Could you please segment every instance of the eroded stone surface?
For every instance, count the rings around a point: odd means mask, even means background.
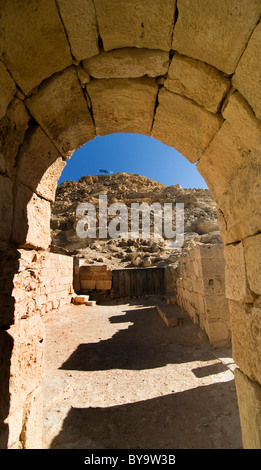
[[[166,144],[172,146],[186,157],[190,162],[194,163],[199,159],[211,140],[218,131],[222,123],[222,118],[206,110],[189,99],[173,93],[163,88],[159,94],[159,105],[156,112],[152,133],[152,136],[160,140]]]
[[[36,2],[32,0],[24,2],[17,0],[10,1],[1,3],[0,12],[1,17],[0,48],[0,54],[4,63],[11,72],[14,79],[26,95],[29,94],[34,87],[38,85],[46,78],[68,66],[72,63],[72,58],[62,23],[54,0],[46,0],[43,2]]]
[[[232,79],[233,84],[244,96],[252,107],[258,119],[261,119],[261,63],[260,59],[261,37],[261,23],[258,24],[252,35],[245,51],[239,62],[236,72]]]
[[[206,181],[212,193],[212,195],[218,202],[223,193],[227,190],[232,178],[238,171],[238,170],[248,156],[250,152],[244,145],[230,124],[226,121],[214,137],[210,144],[197,164],[197,168]]]
[[[244,449],[261,449],[261,435],[260,431],[261,427],[261,409],[260,405],[261,401],[261,389],[260,385],[252,381],[237,368],[235,371],[235,379],[238,403],[239,403],[240,419],[242,434],[242,438]]]
[[[11,177],[14,171],[14,167],[19,148],[23,141],[25,132],[28,126],[29,117],[23,102],[17,99],[14,99],[9,106],[5,116],[0,123],[0,171]]]
[[[203,62],[186,57],[179,54],[175,53],[170,66],[167,79],[164,84],[166,88],[175,93],[183,95],[193,100],[210,111],[217,112],[224,97],[230,86],[230,80],[216,69]]]
[[[229,302],[230,310],[232,334],[232,338],[233,356],[237,365],[240,367],[241,371],[245,374],[252,380],[261,383],[260,359],[261,349],[260,339],[261,323],[261,305],[252,305],[244,304],[230,300]]]
[[[43,392],[41,385],[31,392],[27,398],[24,409],[23,422],[22,432],[19,437],[22,443],[24,449],[41,449],[43,444],[43,436],[42,432],[43,420]]]
[[[67,157],[71,156],[74,151],[89,140],[95,137],[95,135],[92,118],[74,67],[71,67],[56,75],[42,85],[37,94],[32,96],[25,101],[30,111],[36,120],[42,127],[59,150],[63,156]]]
[[[29,394],[35,390],[40,384],[43,377],[44,356],[44,344],[45,336],[44,327],[39,315],[35,315],[25,320],[19,320],[16,324],[12,325],[8,331],[9,335],[13,340],[12,360],[10,378],[10,415],[16,410],[21,409],[23,402]]]
[[[228,121],[247,148],[252,150],[259,141],[261,141],[261,121],[256,118],[251,108],[248,103],[244,98],[239,92],[234,92],[230,97],[222,113],[226,120]]]
[[[173,42],[172,48],[180,53],[200,60],[207,63],[228,74],[233,73],[242,54],[249,38],[260,16],[261,10],[259,0],[233,0],[229,2],[222,0],[215,2],[211,0],[196,0],[192,2],[189,0],[179,0],[178,5],[178,19],[174,29]]]
[[[133,47],[159,49],[169,51],[171,48],[171,43],[176,0],[166,0],[163,2],[160,0],[144,0],[141,2],[138,0],[94,0],[98,21],[100,33],[105,51],[125,47]]]
[[[230,329],[230,324],[228,300],[225,296],[225,268],[224,249],[223,245],[212,245],[200,246],[200,245],[181,257],[178,270],[179,276],[177,283],[177,303],[184,308],[192,319],[194,323],[199,323],[201,329],[205,331],[212,346],[221,346],[229,343],[231,334]]]
[[[19,159],[18,178],[20,182],[28,186],[39,195],[51,201],[54,201],[57,182],[65,165],[65,161],[61,157],[57,149],[46,135],[41,128],[37,126],[30,130],[30,135],[28,132],[26,141],[20,151]]]
[[[226,269],[225,270],[226,297],[232,300],[253,303],[253,297],[252,297],[247,279],[245,261],[243,244],[240,243],[235,245],[229,245],[225,246]]]
[[[168,52],[157,50],[130,48],[123,48],[107,52],[104,52],[94,57],[83,61],[83,67],[90,76],[100,79],[107,78],[134,78],[146,75],[154,77],[166,74],[169,66],[169,56]]]
[[[3,118],[6,112],[7,108],[9,104],[12,100],[16,91],[16,87],[15,83],[10,75],[7,70],[3,63],[0,62],[0,87],[1,91],[0,104],[0,120]]]
[[[261,228],[260,212],[261,196],[260,180],[261,168],[261,149],[255,149],[242,160],[241,165],[236,172],[236,166],[232,175],[231,179],[227,181],[226,186],[223,186],[223,194],[220,193],[218,205],[221,210],[217,211],[219,225],[224,244],[235,243],[245,238],[260,232]],[[218,187],[218,174],[215,182],[212,180],[215,185],[215,191]],[[209,174],[209,168],[205,169]]]
[[[253,292],[258,295],[261,295],[261,233],[252,237],[247,238],[244,242],[245,252],[246,265],[247,275],[250,287]]]
[[[68,0],[57,0],[57,3],[68,38],[73,56],[78,60],[81,60],[99,54],[98,39],[98,31],[95,11],[93,1],[91,0]]]
[[[0,227],[0,240],[7,240],[11,237],[12,225],[13,203],[13,196],[12,191],[13,187],[13,183],[9,177],[5,177],[0,174],[0,218],[1,222]]]
[[[87,86],[87,90],[91,99],[93,113],[97,135],[104,135],[117,132],[131,132],[149,135],[154,117],[154,111],[158,89],[155,79],[146,77],[134,79],[113,79],[97,80],[90,82]]]
[[[21,246],[25,246],[31,248],[33,247],[47,249],[50,242],[50,231],[49,227],[50,213],[50,202],[39,197],[24,185],[20,184],[17,188],[16,194],[14,216],[12,235],[13,240]]]

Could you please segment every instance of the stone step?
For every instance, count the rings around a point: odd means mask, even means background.
[[[77,304],[84,304],[89,301],[89,295],[74,295],[72,298],[72,303]]]
[[[74,295],[72,298],[72,303],[76,305],[84,304],[85,305],[94,307],[95,305],[96,307],[96,301],[94,300],[89,300],[89,295]]]
[[[177,305],[159,304],[161,305],[156,305],[157,310],[167,327],[175,327],[181,325],[184,320],[184,309],[181,307]]]

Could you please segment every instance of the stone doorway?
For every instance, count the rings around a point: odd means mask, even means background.
[[[41,418],[44,330],[38,302],[30,299],[36,289],[44,288],[39,267],[43,261],[42,255],[48,248],[50,240],[49,224],[51,204],[60,172],[75,149],[94,137],[115,132],[138,132],[150,135],[174,147],[193,163],[204,177],[217,204],[220,230],[225,247],[226,269],[226,295],[229,301],[234,359],[237,365],[236,380],[244,447],[260,448],[260,356],[260,278],[261,229],[260,222],[260,121],[261,116],[260,83],[260,0],[241,0],[210,2],[165,1],[144,1],[136,14],[137,1],[127,0],[118,2],[102,1],[73,2],[75,6],[72,15],[71,2],[49,0],[40,3],[12,0],[1,4],[2,26],[0,40],[0,78],[3,92],[1,98],[0,210],[1,218],[0,234],[1,262],[1,336],[0,351],[3,377],[1,381],[1,448],[37,447],[41,441],[39,422]],[[19,298],[20,273],[25,279],[26,289],[20,284],[23,295]]]

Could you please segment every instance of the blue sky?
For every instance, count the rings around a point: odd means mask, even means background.
[[[178,152],[172,148],[151,137],[138,134],[127,134],[119,133],[109,135],[102,137],[97,137],[76,151],[66,165],[58,182],[59,185],[64,181],[69,180],[73,180],[77,181],[81,176],[100,174],[99,169],[106,169],[114,173],[122,172],[131,173],[137,173],[164,184],[168,186],[171,185],[179,184],[184,188],[207,188],[206,184],[194,165],[189,162]]]

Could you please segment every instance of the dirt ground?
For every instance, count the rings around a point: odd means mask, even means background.
[[[180,326],[168,329],[155,308],[159,298],[133,300],[122,304],[112,301],[92,307],[81,305],[70,305],[45,315],[44,320],[46,331],[46,367],[44,385],[45,416],[44,421],[44,448],[72,449],[242,449],[239,418],[233,371],[235,367],[230,347],[215,349],[210,346],[204,333],[185,314]]]

